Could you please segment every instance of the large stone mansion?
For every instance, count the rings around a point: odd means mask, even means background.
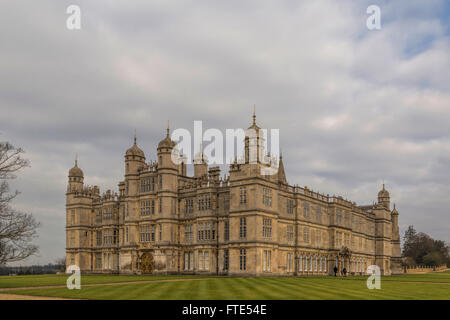
[[[331,275],[336,265],[340,271],[345,267],[350,274],[361,274],[372,264],[379,265],[382,274],[401,273],[401,256],[397,209],[391,209],[389,192],[383,187],[375,204],[359,206],[338,196],[329,196],[287,183],[282,159],[280,156],[278,173],[271,175],[262,175],[260,168],[265,165],[259,159],[255,162],[248,159],[249,137],[245,138],[245,162],[230,164],[228,177],[221,177],[219,167],[209,167],[203,157],[194,163],[194,176],[187,176],[186,163],[174,164],[171,159],[172,150],[176,147],[167,128],[167,136],[157,145],[157,162],[147,163],[144,152],[134,143],[125,153],[125,177],[119,184],[119,194],[107,191],[101,195],[98,187],[85,187],[83,172],[77,164],[70,170],[66,198],[66,265],[78,265],[82,272],[119,273],[253,275]],[[249,129],[260,130],[253,115],[253,124]]]

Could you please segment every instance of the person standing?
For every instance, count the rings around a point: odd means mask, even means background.
[[[334,275],[336,278],[337,274],[338,269],[336,265],[333,270],[334,270]]]

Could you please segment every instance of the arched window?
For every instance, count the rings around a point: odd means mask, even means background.
[[[319,263],[319,272],[322,272],[322,256],[320,256]]]

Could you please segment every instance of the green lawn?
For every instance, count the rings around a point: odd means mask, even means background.
[[[30,287],[41,286],[66,285],[66,281],[69,275],[35,275],[13,276],[0,276],[0,288]],[[82,275],[82,284],[94,284],[120,282],[137,281],[159,280],[170,279],[191,278],[200,277],[198,276],[164,276],[142,275]]]
[[[368,290],[366,286],[366,277],[349,277],[345,278],[325,277],[247,278],[204,278],[196,281],[188,280],[173,282],[160,282],[136,284],[125,284],[110,286],[83,287],[83,284],[125,281],[170,279],[183,277],[177,276],[158,277],[154,276],[82,276],[82,290],[69,290],[65,288],[27,289],[0,292],[34,295],[73,298],[96,299],[161,299],[165,300],[188,299],[350,299],[450,299],[450,273],[431,273],[420,275],[407,275],[387,277],[382,277],[381,290]],[[66,275],[62,278],[55,276],[36,277],[31,275],[21,277],[10,277],[0,278],[0,287],[7,283],[8,287],[30,285],[30,283],[41,285],[54,281],[65,283]],[[187,276],[183,278],[194,278],[194,276]]]

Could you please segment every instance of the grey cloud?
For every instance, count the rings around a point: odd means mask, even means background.
[[[132,142],[133,129],[137,129],[139,145],[143,147],[148,159],[155,159],[156,145],[164,134],[167,120],[171,120],[172,126],[192,129],[193,120],[204,120],[204,127],[228,128],[249,126],[253,103],[257,106],[257,122],[264,127],[281,129],[281,144],[289,182],[309,186],[318,191],[338,194],[362,204],[373,202],[384,178],[400,212],[400,224],[404,227],[411,224],[433,236],[449,241],[448,196],[450,142],[449,54],[448,21],[438,20],[445,1],[381,1],[383,29],[372,33],[365,28],[366,10],[371,1],[185,1],[156,1],[131,1],[124,3],[105,1],[78,1],[82,11],[82,31],[68,31],[65,27],[65,9],[72,1],[18,1],[5,3],[3,11],[7,13],[0,21],[0,137],[24,148],[33,163],[13,184],[22,193],[15,203],[18,208],[33,212],[43,224],[40,236],[41,256],[29,261],[46,262],[64,254],[64,193],[68,170],[73,164],[74,153],[78,153],[86,182],[104,188],[116,188],[123,175],[123,154]]]

